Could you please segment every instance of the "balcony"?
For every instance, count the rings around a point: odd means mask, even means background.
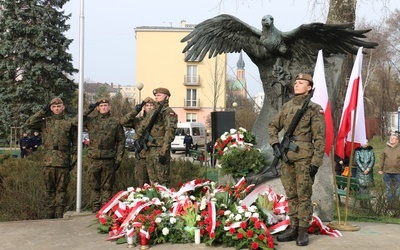
[[[195,110],[199,110],[200,108],[200,100],[198,99],[193,99],[195,100],[191,99],[190,100],[188,99],[184,99],[184,109]]]
[[[200,75],[185,75],[184,78],[184,83],[182,83],[186,86],[200,86]]]

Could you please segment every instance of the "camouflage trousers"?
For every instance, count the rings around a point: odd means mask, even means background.
[[[113,192],[113,187],[115,180],[114,159],[97,159],[89,158],[89,164],[88,171],[90,184],[91,194],[91,198],[92,208],[93,212],[97,212],[101,207],[101,206],[105,204],[112,198]]]
[[[69,168],[64,167],[59,167],[45,166],[43,169],[44,179],[46,191],[46,206],[47,214],[60,214],[64,213],[64,210],[66,206],[66,199],[67,189],[70,178]]]
[[[282,162],[281,171],[281,181],[285,190],[288,201],[288,205],[290,221],[291,225],[296,226],[304,227],[308,227],[311,222],[313,209],[312,208],[312,203],[311,199],[312,193],[312,186],[314,182],[314,178],[310,178],[310,163],[311,159],[303,159],[305,160],[295,162],[290,164]]]
[[[166,164],[161,164],[159,163],[160,147],[149,147],[149,149],[147,152],[147,170],[149,177],[151,183],[158,183],[158,184],[167,186],[169,185],[170,165],[171,155],[169,154],[166,155]]]
[[[150,181],[149,176],[147,170],[147,164],[148,164],[146,156],[140,157],[143,157],[139,160],[136,160],[135,162],[135,166],[134,171],[137,187],[143,187],[145,183],[150,184]]]

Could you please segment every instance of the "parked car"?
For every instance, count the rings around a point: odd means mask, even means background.
[[[131,129],[133,130],[126,131],[125,134],[126,139],[125,144],[125,146],[126,150],[131,151],[135,151],[134,146],[134,138],[135,130]]]

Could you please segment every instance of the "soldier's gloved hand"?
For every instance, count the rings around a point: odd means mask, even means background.
[[[274,151],[273,155],[278,158],[282,157],[281,156],[280,147],[280,143],[276,143],[272,145],[272,147]]]
[[[89,104],[89,108],[88,106],[89,110],[93,111],[99,104],[99,102],[95,102],[97,103],[93,103]]]
[[[50,110],[50,104],[45,104],[44,106],[43,104],[42,110],[46,112],[46,113],[50,112],[51,108]]]
[[[140,103],[142,104],[138,104],[135,106],[135,110],[139,113],[142,109],[144,105],[144,102]]]
[[[163,155],[159,155],[159,163],[163,165],[165,165],[167,162],[167,157]]]
[[[310,177],[315,177],[315,175],[316,175],[318,171],[318,167],[313,165],[310,165]]]
[[[120,161],[115,161],[114,166],[114,170],[117,171],[119,169],[120,165]]]

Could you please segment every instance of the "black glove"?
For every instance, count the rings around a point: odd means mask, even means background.
[[[120,165],[120,161],[115,161],[114,166],[114,170],[117,171],[119,169]]]
[[[163,165],[165,165],[167,162],[167,157],[162,155],[159,155],[159,163]]]
[[[274,151],[273,155],[278,158],[282,157],[281,156],[280,147],[280,143],[276,143],[272,145],[272,147]]]
[[[143,106],[142,104],[137,104],[135,107],[135,109],[138,113],[142,110]]]
[[[47,113],[51,111],[50,106],[50,104],[47,104],[43,106],[42,109],[44,111]]]
[[[315,175],[316,175],[318,171],[318,167],[314,166],[315,165],[310,165],[310,177],[315,177]]]
[[[89,110],[93,111],[99,104],[99,102],[95,102],[97,103],[93,103],[89,104]]]

